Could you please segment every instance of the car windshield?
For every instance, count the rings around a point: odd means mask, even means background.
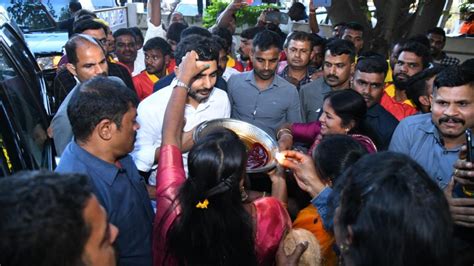
[[[17,24],[25,33],[37,31],[50,31],[56,29],[56,21],[60,21],[69,18],[70,14],[68,10],[68,0],[0,0],[0,5],[3,6],[8,13],[9,18]]]

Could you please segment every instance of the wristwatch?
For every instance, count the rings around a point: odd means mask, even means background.
[[[186,89],[188,93],[189,93],[189,92],[191,88],[185,83],[178,79],[177,78],[177,82],[174,88],[178,87],[182,87]]]

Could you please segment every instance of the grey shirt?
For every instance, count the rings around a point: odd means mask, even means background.
[[[61,156],[68,143],[72,140],[73,136],[71,125],[67,113],[67,107],[73,95],[79,86],[80,84],[79,82],[68,94],[58,109],[51,122],[51,126],[53,134],[54,143],[57,155],[57,156]]]
[[[270,136],[275,137],[275,131],[282,123],[302,122],[298,92],[294,86],[276,74],[273,80],[269,87],[263,90],[259,90],[255,80],[254,71],[250,71],[231,76],[228,81],[228,94],[232,109],[230,117],[250,123],[266,131]]]
[[[458,157],[461,146],[450,149],[446,149],[436,127],[432,122],[431,113],[426,114],[416,115],[407,117],[400,122],[393,135],[389,148],[390,151],[400,152],[409,156],[421,165],[425,170],[438,185],[442,190],[446,187],[450,180],[454,169],[453,166]]]
[[[328,93],[332,91],[332,88],[325,82],[323,76],[313,81],[302,86],[299,92],[300,96],[301,104],[302,115],[305,122],[312,122],[318,120],[323,106],[324,98]]]

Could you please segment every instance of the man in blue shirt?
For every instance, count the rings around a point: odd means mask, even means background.
[[[421,165],[441,189],[445,189],[452,178],[454,170],[453,166],[458,158],[461,147],[466,142],[464,133],[467,128],[474,129],[474,81],[471,75],[459,67],[451,67],[442,71],[435,80],[432,98],[431,114],[424,114],[408,117],[401,121],[394,133],[388,150],[407,154]],[[464,208],[451,208],[453,219],[455,223],[474,220],[474,199],[466,199],[465,206],[456,206]],[[463,192],[455,191],[458,195]],[[457,209],[460,213],[453,213]]]
[[[95,195],[108,214],[110,222],[118,227],[119,235],[116,242],[119,256],[119,265],[152,265],[151,244],[152,223],[154,214],[148,196],[144,180],[140,175],[129,153],[133,150],[136,132],[140,125],[136,121],[136,108],[138,100],[135,94],[121,83],[104,77],[96,77],[86,82],[81,84],[76,93],[72,96],[67,109],[74,137],[65,150],[56,171],[82,173],[88,176]]]

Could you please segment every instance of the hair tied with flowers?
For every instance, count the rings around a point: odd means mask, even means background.
[[[208,199],[206,199],[202,202],[199,201],[197,205],[196,204],[196,208],[201,209],[207,209],[207,208],[209,204],[209,203]]]

